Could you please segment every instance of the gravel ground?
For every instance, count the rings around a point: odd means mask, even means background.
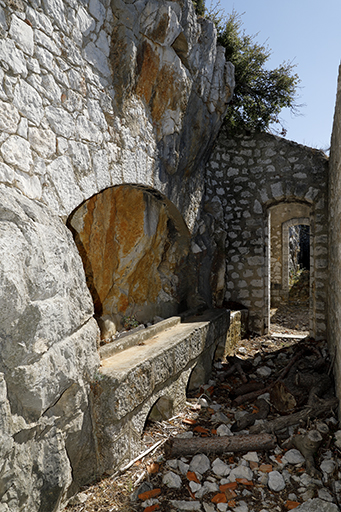
[[[221,435],[233,435],[230,429],[235,420],[254,410],[254,404],[250,403],[235,407],[230,398],[231,389],[241,385],[240,374],[235,374],[225,380],[224,373],[229,367],[225,362],[217,362],[211,380],[194,396],[190,396],[182,412],[175,417],[163,422],[148,422],[143,437],[144,449],[153,448],[158,441],[162,444],[132,464],[132,466],[119,474],[101,480],[83,488],[79,494],[73,498],[67,508],[68,512],[152,512],[156,510],[171,512],[182,510],[199,510],[203,512],[282,512],[294,509],[298,511],[336,512],[341,501],[341,453],[335,442],[335,434],[338,430],[337,417],[330,411],[317,421],[323,422],[328,432],[315,458],[315,465],[321,474],[313,479],[305,470],[305,460],[298,450],[285,450],[279,441],[274,450],[268,452],[232,453],[186,456],[167,460],[164,454],[163,444],[169,437],[215,437]],[[235,350],[236,355],[251,362],[254,368],[249,378],[261,378],[264,367],[268,368],[274,379],[298,350],[298,341],[284,336],[290,334],[307,334],[308,312],[306,300],[295,300],[272,312],[271,332],[268,336],[256,336],[240,341]],[[319,426],[313,421],[308,424],[291,427],[291,434],[303,433]],[[314,349],[328,358],[325,342],[314,342]],[[271,337],[272,333],[283,333],[283,338]],[[275,412],[271,406],[270,417],[275,417]]]

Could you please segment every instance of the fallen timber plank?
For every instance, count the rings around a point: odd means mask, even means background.
[[[285,339],[304,339],[309,337],[309,334],[296,334],[278,333],[272,333],[271,336],[271,338]]]
[[[168,458],[175,458],[182,455],[192,455],[198,453],[211,454],[209,453],[220,454],[230,452],[267,451],[276,448],[276,436],[265,433],[266,434],[244,435],[225,436],[206,438],[196,437],[188,439],[178,438],[170,438],[165,444],[165,456]]]

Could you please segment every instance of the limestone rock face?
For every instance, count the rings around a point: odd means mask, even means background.
[[[96,315],[108,321],[111,317],[118,327],[122,326],[124,316],[131,316],[142,322],[151,322],[155,315],[166,317],[178,313],[180,308],[185,309],[189,286],[187,258],[189,252],[190,238],[189,232],[179,212],[164,196],[146,188],[126,185],[108,189],[86,201],[71,217],[70,226],[74,233],[76,243],[82,257],[88,284],[94,300]]]
[[[120,0],[112,0],[112,7],[115,17],[110,57],[112,66],[117,105],[123,107],[132,93],[139,98],[150,111],[161,159],[161,171],[171,175],[180,172],[191,173],[200,163],[216,135],[234,88],[234,77],[233,66],[225,62],[224,49],[216,46],[216,31],[213,23],[203,18],[197,19],[192,2],[165,2],[154,0],[145,0],[136,4],[126,3]]]
[[[81,261],[73,242],[71,234],[61,221],[45,208],[26,198],[19,192],[2,185],[0,189],[0,272],[1,279],[0,296],[1,323],[0,328],[0,364],[1,482],[1,504],[6,504],[11,511],[21,510],[24,502],[27,510],[54,511],[71,487],[89,478],[94,470],[93,462],[89,456],[93,449],[88,397],[90,380],[100,363],[96,351],[97,325],[93,317],[92,300],[86,285]]]
[[[141,0],[40,1],[16,0],[4,3],[0,9],[0,231],[0,511],[56,511],[65,498],[93,475],[95,465],[88,389],[99,364],[96,343],[99,333],[93,313],[102,315],[105,328],[112,332],[116,327],[111,314],[141,314],[145,321],[156,314],[164,316],[175,313],[188,299],[188,282],[194,287],[195,279],[185,271],[185,260],[198,249],[190,245],[188,230],[195,231],[204,192],[204,166],[233,90],[233,68],[226,63],[222,48],[216,48],[216,32],[212,23],[196,17],[191,1]],[[84,264],[92,297],[87,286],[82,262],[69,230],[63,223],[76,210],[73,227],[78,234],[80,253],[85,246],[90,259]],[[112,188],[124,184],[140,184],[128,199],[123,189]]]

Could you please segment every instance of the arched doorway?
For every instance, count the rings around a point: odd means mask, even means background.
[[[313,313],[312,308],[313,298],[312,293],[313,273],[314,265],[310,264],[313,259],[314,248],[311,218],[311,204],[296,202],[282,202],[269,208],[268,213],[269,217],[268,264],[269,275],[268,322],[269,328],[272,322],[276,322],[281,314],[278,314],[277,308],[281,308],[285,313],[285,306],[290,302],[292,306],[300,307],[300,322],[299,329],[307,333],[311,327]],[[287,324],[290,329],[298,328],[293,316],[292,327],[288,320]]]

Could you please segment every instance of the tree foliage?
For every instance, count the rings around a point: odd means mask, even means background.
[[[193,4],[195,8],[196,14],[199,16],[204,16],[206,11],[205,6],[205,1],[203,0],[193,0]]]
[[[228,109],[225,122],[231,133],[248,130],[269,131],[271,124],[278,123],[280,128],[277,132],[284,136],[286,132],[278,115],[283,108],[289,108],[293,114],[297,114],[298,106],[296,102],[297,88],[300,81],[298,75],[294,73],[295,65],[289,62],[284,62],[278,67],[271,70],[267,69],[266,64],[271,55],[271,51],[267,46],[257,43],[254,35],[248,36],[242,28],[241,15],[234,11],[228,16],[220,16],[221,11],[216,9],[207,14],[215,22],[218,33],[218,43],[226,49],[226,59],[235,65],[235,80],[236,84],[233,98]]]

